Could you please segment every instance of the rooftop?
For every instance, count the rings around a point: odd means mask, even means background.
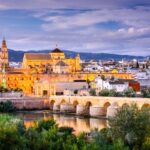
[[[26,59],[31,60],[47,60],[51,59],[50,55],[47,53],[48,54],[44,53],[25,53],[25,55]]]
[[[60,60],[57,64],[56,62],[56,66],[68,66],[65,62],[61,61]]]
[[[65,53],[58,48],[56,48],[52,51],[50,52],[53,53]]]

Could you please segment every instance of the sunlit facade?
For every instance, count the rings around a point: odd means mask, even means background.
[[[90,81],[94,80],[97,76],[99,76],[103,75],[107,77],[111,77],[113,76],[117,78],[128,79],[133,79],[133,75],[129,73],[108,72],[106,73],[93,73],[85,72],[81,71],[80,57],[78,54],[76,57],[72,58],[67,58],[64,53],[64,52],[57,48],[55,49],[50,53],[25,53],[23,58],[22,67],[23,68],[18,69],[10,68],[9,66],[7,45],[5,40],[3,40],[2,43],[2,47],[0,51],[0,64],[1,68],[0,73],[0,86],[5,79],[7,87],[7,88],[11,89],[15,89],[18,88],[23,90],[24,94],[29,95],[35,95],[35,86],[37,82],[37,81],[44,80],[50,82],[72,82],[75,80],[83,80]],[[2,70],[2,66],[5,66],[5,75]],[[41,91],[42,89],[43,85],[41,83]]]

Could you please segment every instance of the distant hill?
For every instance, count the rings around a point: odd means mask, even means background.
[[[81,58],[81,59],[85,60],[89,60],[93,59],[98,60],[108,60],[112,59],[117,60],[125,59],[129,60],[136,59],[141,60],[145,58],[146,57],[139,56],[123,55],[114,54],[102,53],[85,53],[81,52],[79,53]],[[22,61],[24,53],[28,52],[41,53],[48,53],[52,51],[49,50],[33,50],[27,51],[25,52],[20,50],[18,51],[10,49],[9,50],[9,61],[20,62]],[[66,56],[69,57],[73,57],[77,55],[78,53],[73,51],[65,50],[64,51]]]

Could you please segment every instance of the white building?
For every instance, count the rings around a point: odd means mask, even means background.
[[[140,83],[141,87],[150,87],[150,72],[148,69],[147,71],[139,72],[135,74],[135,76],[136,80]]]
[[[87,65],[84,69],[84,71],[88,71],[92,72],[103,71],[104,70],[103,66],[102,66],[95,64],[91,64]]]
[[[104,89],[106,89],[110,90],[114,89],[118,92],[122,92],[129,87],[128,82],[126,82],[119,80],[115,80],[113,81],[109,79],[104,80],[100,78],[102,77],[99,77],[95,79],[96,84],[96,88],[99,92],[100,91]]]

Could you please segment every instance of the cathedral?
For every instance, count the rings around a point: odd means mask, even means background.
[[[52,51],[49,53],[25,53],[23,58],[22,67],[20,68],[14,68],[9,66],[8,55],[8,50],[7,46],[6,41],[7,40],[3,39],[1,48],[0,49],[0,86],[2,86],[9,89],[21,89],[24,93],[26,95],[34,95],[36,86],[38,85],[38,90],[41,91],[40,88],[42,89],[43,85],[39,83],[42,81],[54,82],[54,85],[50,85],[55,87],[55,82],[73,82],[79,80],[85,80],[90,81],[94,80],[97,76],[103,75],[107,77],[111,77],[113,75],[114,77],[128,79],[132,79],[132,74],[128,73],[93,73],[83,72],[81,68],[80,59],[80,55],[76,55],[74,58],[70,58],[66,57],[64,52],[60,49],[56,48]],[[55,88],[53,87],[48,87],[51,88]]]
[[[67,73],[71,73],[75,72],[80,71],[80,58],[79,54],[74,58],[67,58],[64,53],[64,52],[57,48],[54,49],[54,50],[49,53],[25,53],[23,59],[23,61],[22,65],[24,69],[26,69],[39,72],[39,73],[43,71],[50,73],[61,73],[59,74]]]

